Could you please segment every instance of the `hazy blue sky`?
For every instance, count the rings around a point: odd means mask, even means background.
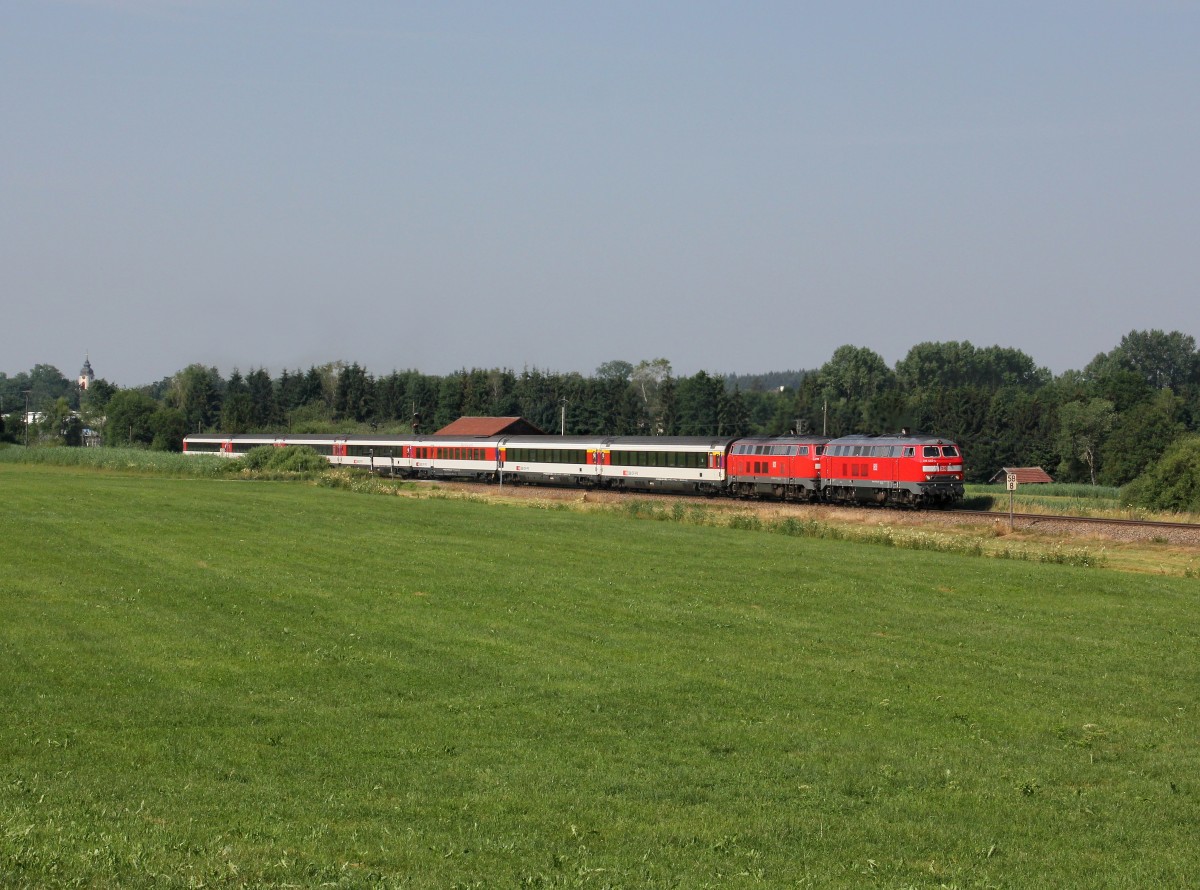
[[[608,359],[670,358],[678,374],[818,367],[843,343],[872,348],[892,364],[920,341],[962,340],[1020,348],[1056,372],[1081,367],[1132,329],[1200,330],[1200,4],[1193,2],[613,2],[248,2],[244,0],[6,0],[0,6],[0,369],[11,374],[45,361],[73,376],[87,351],[98,374],[125,386],[153,381],[191,363],[278,371],[344,358],[379,374],[410,367],[437,374],[468,366],[590,371]]]

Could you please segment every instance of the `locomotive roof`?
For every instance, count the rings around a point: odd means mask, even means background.
[[[946,437],[918,434],[868,435],[849,435],[830,440],[828,444],[844,444],[848,443],[861,444],[954,444],[952,439]]]

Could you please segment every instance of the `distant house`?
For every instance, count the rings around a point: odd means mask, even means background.
[[[488,417],[464,416],[437,431],[435,435],[466,437],[489,437],[503,435],[546,435],[545,432],[521,417]]]
[[[1017,484],[1046,484],[1054,481],[1041,467],[1006,467],[998,471],[989,481],[990,483],[1005,482],[1009,473],[1016,474]]]

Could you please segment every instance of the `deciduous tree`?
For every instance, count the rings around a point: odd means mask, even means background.
[[[152,418],[159,409],[159,403],[144,393],[132,389],[119,390],[109,399],[103,437],[103,442],[106,446],[117,447],[125,447],[133,445],[148,445],[153,441],[154,433]]]
[[[1077,458],[1087,466],[1092,486],[1097,484],[1098,461],[1100,450],[1112,426],[1114,418],[1113,403],[1104,399],[1094,398],[1086,402],[1080,401],[1066,403],[1059,408],[1059,445],[1062,455]]]

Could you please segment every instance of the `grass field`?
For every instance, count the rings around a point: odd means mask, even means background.
[[[1200,820],[1197,582],[628,518],[465,501],[370,497],[307,485],[156,476],[1,463],[0,696],[0,885],[113,887],[1177,887],[1192,884],[1200,862],[1193,840]]]
[[[1194,515],[1151,511],[1122,501],[1118,487],[1055,483],[1051,484],[1030,484],[1019,486],[1012,496],[1014,509],[1019,512],[1061,515],[1169,521],[1200,522],[1200,517]],[[1004,485],[989,485],[967,484],[964,506],[970,509],[988,509],[1003,512],[1009,509],[1009,493]]]

